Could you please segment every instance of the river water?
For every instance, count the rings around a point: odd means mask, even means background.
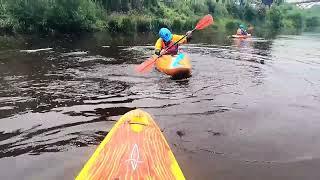
[[[19,37],[4,36],[0,38],[0,179],[73,179],[120,116],[133,109],[140,108],[150,113],[161,128],[179,163],[187,179],[213,179],[218,180],[233,179],[264,180],[275,179],[284,180],[319,179],[320,150],[320,34],[305,34],[294,36],[278,36],[274,39],[269,40],[254,38],[242,40],[229,38],[223,34],[212,33],[205,31],[195,33],[191,44],[181,46],[181,51],[187,54],[192,61],[193,69],[192,77],[182,80],[173,80],[155,70],[148,74],[141,75],[134,72],[134,65],[141,63],[152,54],[153,44],[156,37],[144,34],[130,37],[111,35],[101,33],[76,36],[65,36],[57,38],[43,37]]]

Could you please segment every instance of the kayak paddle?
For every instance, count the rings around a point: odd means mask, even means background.
[[[150,71],[155,63],[163,54],[160,54],[157,58],[151,57],[141,64],[137,66],[136,67],[136,71],[140,73],[145,73]],[[207,27],[213,23],[213,17],[209,14],[205,16],[200,20],[199,21],[196,26],[191,32],[193,32],[196,30],[201,30]],[[183,39],[188,35],[184,35],[183,37],[173,44],[167,48],[166,48],[164,52],[165,52],[173,46],[180,42]]]

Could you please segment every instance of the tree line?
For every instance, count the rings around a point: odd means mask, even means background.
[[[210,13],[215,17],[215,22],[214,29],[224,31],[229,30],[234,30],[240,23],[249,24],[260,27],[261,31],[278,31],[290,29],[297,31],[304,30],[319,26],[319,16],[313,14],[307,13],[307,10],[302,10],[290,4],[286,4],[281,0],[267,1],[269,0],[173,0],[72,0],[0,0],[0,32],[20,32],[24,33],[61,31],[62,32],[97,31],[105,31],[126,33],[135,32],[157,31],[161,26],[169,27],[176,31],[190,29],[199,18],[205,14]],[[317,11],[313,12],[319,12],[319,6]]]

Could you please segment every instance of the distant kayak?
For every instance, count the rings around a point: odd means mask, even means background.
[[[141,110],[137,109],[138,110],[133,110],[123,115],[114,126],[99,146],[76,178],[76,180],[84,180],[117,179],[121,180],[130,179],[147,179],[184,180],[185,178],[169,146],[160,130],[160,129],[149,114]]]
[[[191,65],[190,60],[187,55],[181,53],[179,54],[174,56],[168,55],[164,55],[157,60],[156,63],[156,69],[159,70],[159,71],[171,76],[174,78],[183,78],[190,77],[191,75]]]
[[[251,34],[246,34],[248,35],[232,35],[233,38],[246,38],[251,37]]]

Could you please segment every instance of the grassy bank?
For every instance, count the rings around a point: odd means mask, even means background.
[[[106,31],[118,33],[126,33],[158,31],[160,27],[168,27],[176,31],[184,31],[192,28],[199,18],[208,13],[212,14],[215,19],[215,25],[211,27],[218,31],[225,31],[233,33],[240,23],[251,24],[255,26],[257,30],[263,34],[282,32],[294,33],[306,30],[312,30],[319,25],[320,14],[318,15],[320,8],[317,7],[312,10],[301,10],[291,5],[286,4],[278,5],[272,5],[270,8],[259,3],[254,9],[251,5],[241,5],[228,1],[217,2],[216,0],[186,0],[164,1],[160,2],[156,0],[121,0],[117,1],[105,0],[0,0],[0,31],[5,32],[30,33],[40,32],[45,33],[57,32]]]

